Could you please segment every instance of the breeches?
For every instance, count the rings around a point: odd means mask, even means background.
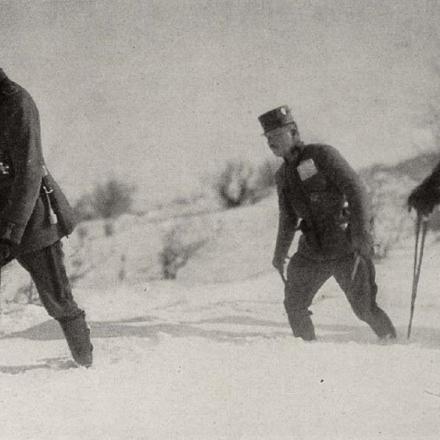
[[[18,256],[17,260],[22,267],[29,273],[36,287],[42,303],[49,315],[58,320],[71,319],[80,315],[84,312],[77,305],[73,298],[69,280],[67,276],[64,261],[64,255],[62,249],[62,243],[59,241],[45,248]]]
[[[333,276],[345,294],[356,316],[370,325],[376,334],[380,337],[390,334],[394,336],[395,330],[387,315],[376,304],[377,286],[375,279],[375,269],[372,260],[361,257],[354,279],[351,279],[355,261],[353,255],[334,260],[324,261],[317,261],[306,258],[297,253],[293,256],[288,265],[284,304],[290,323],[295,334],[301,335],[305,326],[311,327],[310,313],[308,309],[319,289],[329,278]]]
[[[351,255],[341,259],[325,261],[316,261],[303,257],[299,254],[295,254],[290,261],[287,270],[287,282],[285,290],[285,298],[286,308],[297,311],[306,310],[311,304],[314,297],[320,288],[329,278],[333,276],[345,294],[355,313],[361,315],[375,304],[377,291],[377,286],[375,280],[375,271],[373,263],[369,260],[361,257],[354,280],[350,280],[354,265],[355,258]]]

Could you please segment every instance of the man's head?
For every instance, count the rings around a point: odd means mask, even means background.
[[[300,138],[297,126],[288,107],[284,105],[267,112],[258,117],[264,131],[264,135],[267,139],[269,146],[274,154],[277,156],[286,158],[291,155],[295,147],[300,144]]]

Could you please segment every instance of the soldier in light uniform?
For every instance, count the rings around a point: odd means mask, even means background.
[[[74,227],[73,212],[61,190],[48,171],[44,163],[41,146],[39,116],[37,108],[32,98],[26,90],[9,79],[0,68],[0,267],[15,259],[29,272],[36,286],[42,303],[50,316],[58,320],[64,333],[73,357],[78,364],[88,367],[92,364],[92,345],[90,341],[90,332],[85,320],[85,314],[74,301],[63,261],[63,254],[60,239],[72,232]]]
[[[273,265],[283,276],[288,252],[297,228],[302,231],[297,251],[288,263],[284,304],[294,336],[307,340],[315,340],[315,333],[309,308],[315,295],[326,280],[333,276],[344,292],[356,316],[369,325],[379,338],[394,338],[397,334],[388,316],[376,303],[377,286],[375,280],[375,269],[372,261],[371,216],[365,189],[358,176],[335,148],[321,144],[305,144],[301,142],[297,126],[287,106],[281,106],[258,117],[270,148],[275,155],[284,158],[284,163],[277,172],[276,179],[279,202],[279,225],[273,261]]]

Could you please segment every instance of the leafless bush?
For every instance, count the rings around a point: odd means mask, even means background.
[[[165,234],[163,241],[163,246],[159,256],[162,274],[163,279],[176,279],[179,269],[186,265],[189,259],[205,244],[206,240],[202,239],[193,241],[186,239],[184,231],[179,227],[175,227]]]
[[[135,190],[134,186],[121,181],[111,176],[106,182],[96,185],[92,192],[84,195],[78,200],[74,207],[79,221],[96,219],[101,218],[105,220],[104,227],[106,236],[113,235],[113,220],[122,214],[130,212],[133,202],[133,197]]]
[[[220,201],[225,208],[233,208],[248,204],[254,204],[263,198],[268,194],[269,188],[273,186],[274,182],[274,165],[268,162],[263,163],[256,171],[249,163],[243,161],[228,161],[223,169],[216,179],[213,186],[215,192]]]
[[[120,181],[115,178],[110,178],[106,183],[96,185],[93,196],[94,206],[99,216],[104,219],[115,218],[130,211],[133,201],[133,195],[135,188],[134,186]]]

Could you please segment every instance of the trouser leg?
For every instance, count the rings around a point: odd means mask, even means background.
[[[58,320],[75,318],[83,313],[76,303],[73,298],[69,281],[66,272],[63,259],[64,259],[61,243],[56,241],[56,243],[40,250],[22,255],[17,258],[18,262],[28,271],[37,289],[42,303],[49,315]]]
[[[360,257],[360,260],[357,271],[353,280],[351,278],[355,260],[353,256],[336,261],[334,275],[338,283],[344,292],[353,310],[357,317],[368,324],[379,338],[389,337],[396,338],[396,331],[388,315],[377,305],[376,300],[377,292],[378,288],[375,279],[375,270],[374,265],[371,259]]]
[[[308,310],[316,293],[326,280],[330,277],[331,273],[326,264],[314,261],[295,254],[290,261],[287,270],[287,280],[285,288],[285,294],[284,305],[291,328],[295,337],[300,337],[305,340],[311,340],[315,339],[315,333],[313,324],[310,316],[311,312]]]
[[[59,321],[73,356],[76,361],[82,365],[90,366],[92,362],[92,346],[90,342],[90,332],[86,323],[84,311],[80,309],[74,300],[64,264],[64,257],[61,242],[57,242],[40,250],[22,255],[17,258],[18,262],[28,271],[34,282],[40,297],[42,303],[49,315]]]

